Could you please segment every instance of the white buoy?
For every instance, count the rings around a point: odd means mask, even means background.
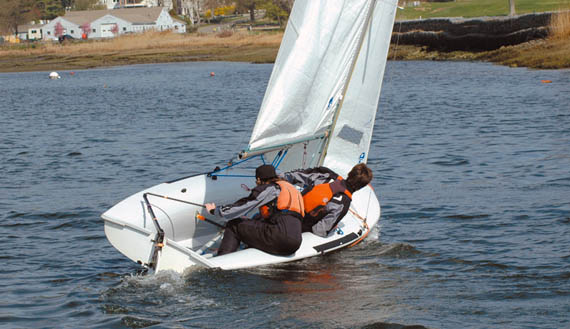
[[[59,74],[56,72],[51,72],[49,76],[50,79],[59,79],[61,78]]]

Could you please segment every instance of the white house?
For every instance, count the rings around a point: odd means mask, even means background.
[[[75,38],[80,39],[84,36],[90,38],[107,38],[126,33],[144,32],[150,30],[162,31],[171,30],[180,33],[186,33],[186,24],[179,20],[172,18],[165,7],[159,7],[147,8],[143,7],[141,8],[127,8],[108,10],[74,11],[68,12],[63,16],[58,17],[47,24],[43,25],[43,38],[50,40],[57,40],[56,29],[59,22],[63,29],[62,34],[67,34]]]
[[[20,40],[37,40],[42,39],[42,30],[43,24],[27,24],[25,25],[18,25],[17,28],[17,35]]]
[[[70,35],[75,38],[81,38],[81,31],[79,25],[64,18],[64,17],[60,16],[51,21],[43,26],[41,30],[42,30],[42,40],[57,40],[58,38],[56,30],[56,26],[61,23],[62,30],[62,34],[66,34]]]

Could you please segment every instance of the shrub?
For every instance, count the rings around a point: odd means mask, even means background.
[[[570,11],[563,12],[559,12],[552,15],[550,24],[549,29],[550,37],[554,39],[565,39],[570,38]]]
[[[225,30],[221,32],[216,35],[221,38],[225,38],[233,36],[233,31],[229,30]]]

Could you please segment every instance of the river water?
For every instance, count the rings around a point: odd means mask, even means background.
[[[535,71],[476,62],[388,62],[369,162],[375,174],[373,185],[384,208],[380,224],[362,244],[336,253],[289,264],[237,271],[195,269],[182,276],[173,273],[138,275],[138,266],[123,256],[106,241],[100,214],[123,198],[146,187],[222,165],[246,145],[273,66],[242,63],[185,63],[131,66],[60,73],[60,80],[48,80],[48,72],[0,74],[0,243],[2,247],[0,275],[0,328],[256,328],[299,327],[322,328],[399,328],[415,325],[431,328],[570,328],[570,70]]]

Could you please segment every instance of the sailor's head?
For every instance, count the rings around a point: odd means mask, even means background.
[[[256,180],[258,184],[268,182],[273,180],[277,178],[278,177],[276,173],[275,168],[271,165],[266,165],[268,164],[260,166],[256,169],[255,177],[256,175]]]
[[[351,171],[350,171],[346,180],[347,184],[349,185],[356,191],[360,189],[369,184],[373,177],[371,169],[367,167],[365,163],[361,163],[354,166]]]

